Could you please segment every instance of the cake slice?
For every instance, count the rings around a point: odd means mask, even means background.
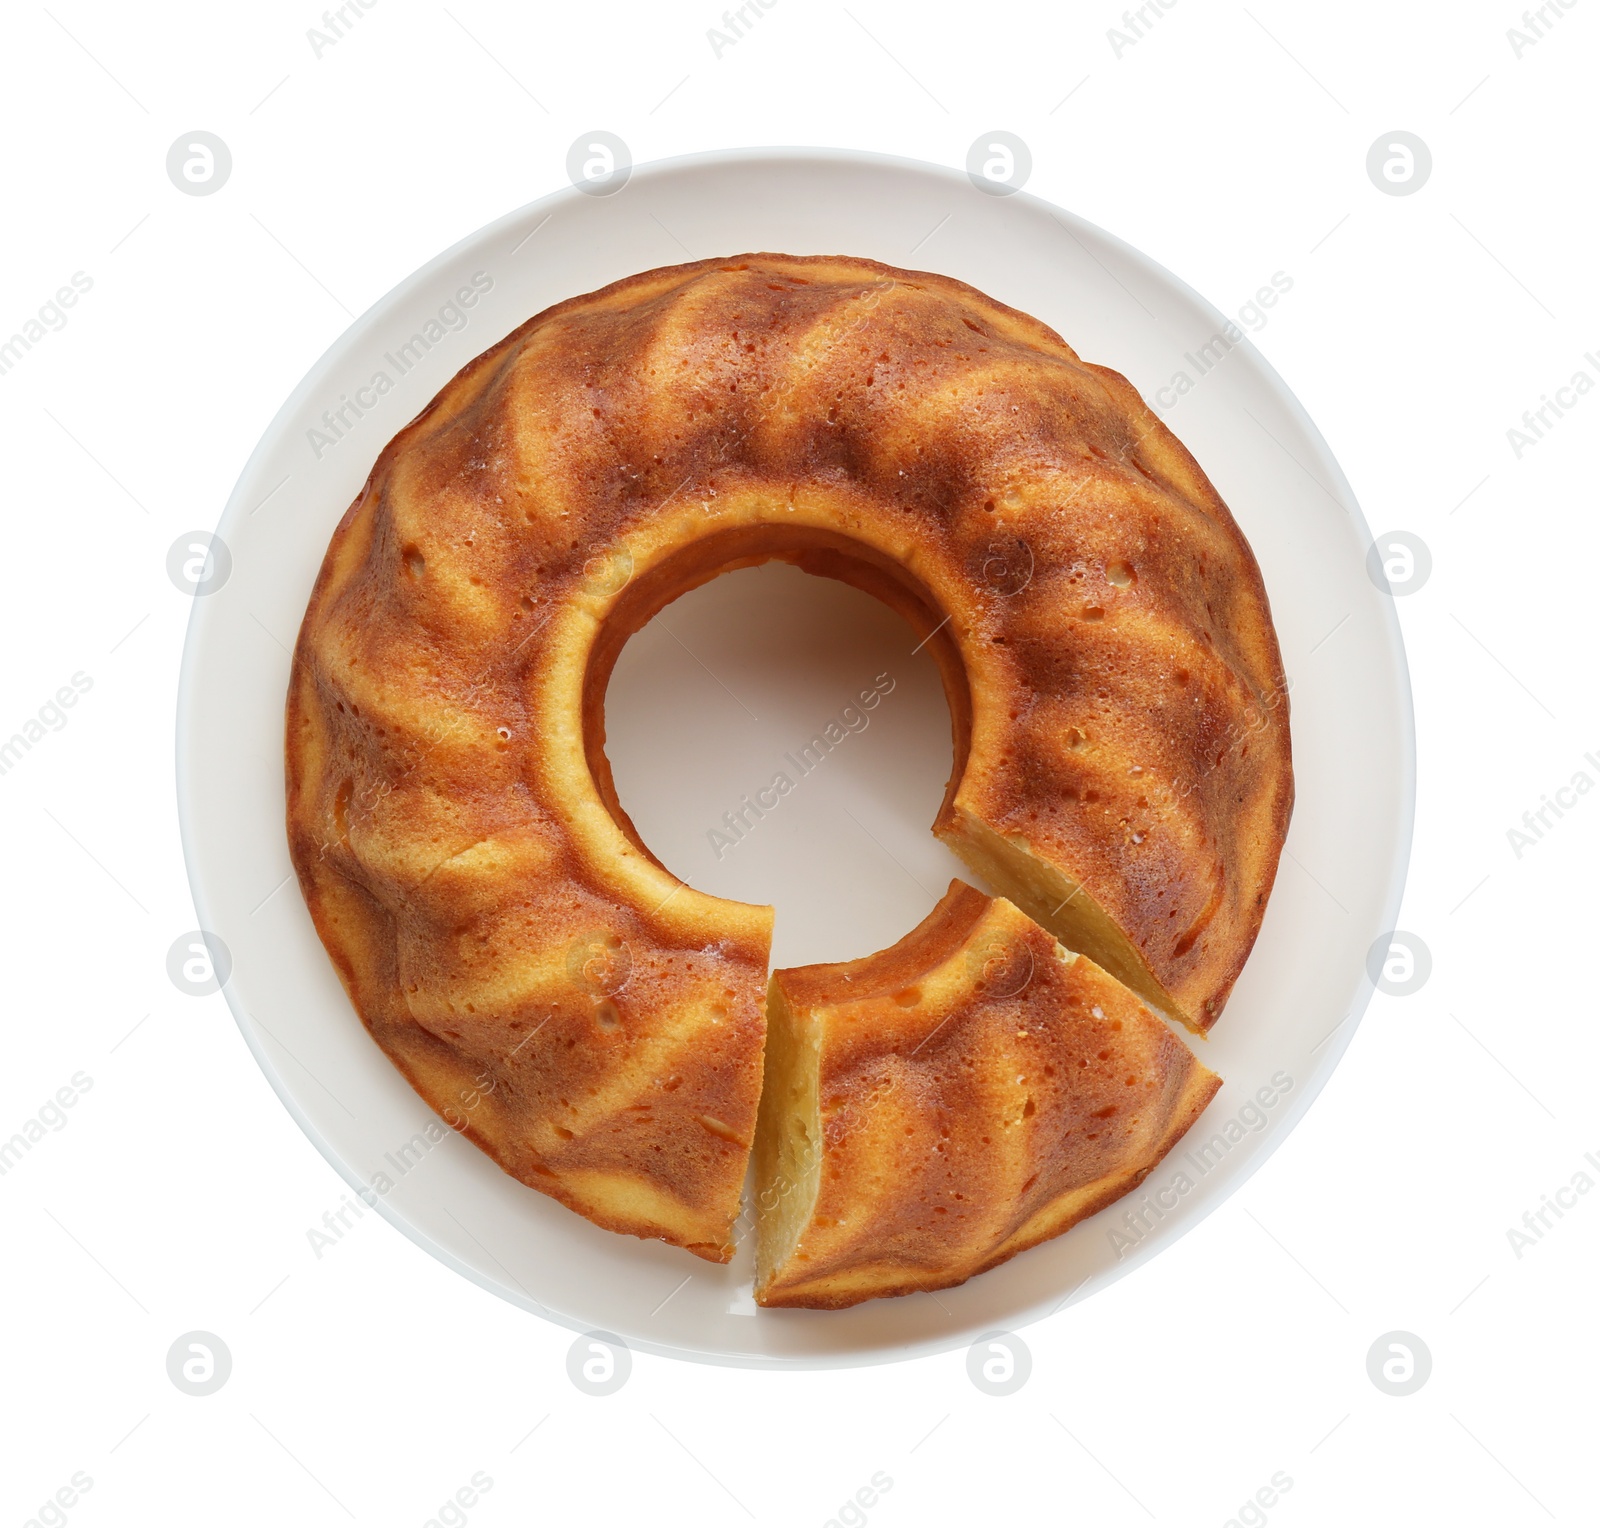
[[[757,1205],[756,1300],[764,1306],[842,1308],[868,1299],[950,1287],[1060,1233],[1137,1186],[1198,1117],[1221,1083],[1134,994],[1086,957],[1072,953],[1014,906],[956,881],[928,918],[895,946],[861,960],[775,971],[770,983],[765,1074],[755,1150]]]

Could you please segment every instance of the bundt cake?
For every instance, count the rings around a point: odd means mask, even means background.
[[[989,884],[1082,957],[1038,993],[1093,989],[1092,960],[1160,1012],[1202,1031],[1214,1023],[1256,937],[1287,826],[1292,790],[1284,678],[1258,567],[1232,517],[1195,462],[1119,374],[1085,363],[1047,326],[955,280],[854,259],[756,254],[649,271],[547,309],[466,366],[386,448],[332,538],[298,638],[287,705],[287,823],[292,856],[312,917],[364,1023],[423,1098],[515,1176],[603,1225],[727,1261],[761,1095],[771,911],[697,893],[655,860],[618,803],[604,749],[604,690],[625,639],[679,594],[727,569],[779,558],[872,591],[902,613],[939,662],[953,715],[955,765],[935,829]],[[960,1224],[959,1257],[976,1266],[1070,1211],[1070,1168]],[[1039,1030],[1076,1045],[1080,1028],[1050,1010]],[[1149,1102],[1142,1121],[1177,1121],[1176,1104]],[[1132,1006],[1105,1000],[1133,1042]],[[1136,1172],[1106,1147],[1107,1174]]]
[[[1083,956],[1070,952],[1011,904],[955,882],[928,918],[894,947],[862,960],[776,971],[772,977],[766,1069],[755,1155],[758,1216],[756,1298],[762,1305],[838,1308],[876,1297],[949,1287],[1063,1231],[1136,1186],[1192,1124],[1221,1083],[1128,989]]]

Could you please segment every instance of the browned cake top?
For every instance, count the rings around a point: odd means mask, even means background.
[[[867,960],[776,972],[802,1066],[814,1069],[818,1127],[815,1202],[793,1252],[759,1292],[765,1303],[834,1307],[871,1297],[955,1284],[1066,1228],[1138,1183],[1203,1109],[1219,1082],[1130,992],[1087,959],[1069,953],[1015,907],[956,882],[928,920],[895,947]]]
[[[429,1099],[490,1063],[506,1071],[496,1155],[521,1174],[618,1172],[640,1193],[659,1180],[685,1200],[722,1205],[750,1134],[770,912],[694,893],[654,861],[617,805],[603,751],[603,687],[623,641],[663,604],[724,568],[780,556],[874,589],[929,633],[946,678],[957,735],[957,770],[947,805],[1074,875],[1124,930],[1182,1009],[1210,1023],[1250,950],[1281,844],[1291,796],[1281,668],[1256,565],[1228,512],[1188,454],[1115,373],[1083,363],[1051,329],[954,280],[853,259],[757,254],[651,271],[546,310],[466,367],[385,451],[333,539],[299,638],[288,715],[291,849],[313,913],[363,1015]],[[623,1116],[674,1074],[697,1079],[710,1147],[681,1121],[671,1149]],[[633,974],[609,1008],[568,966],[574,946],[619,940]]]

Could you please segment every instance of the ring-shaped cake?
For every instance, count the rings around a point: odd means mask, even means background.
[[[1158,1047],[1147,1009],[1201,1034],[1215,1022],[1259,932],[1293,803],[1285,680],[1258,565],[1230,513],[1194,460],[1121,375],[1085,362],[1050,328],[954,279],[855,259],[754,254],[648,271],[542,312],[464,368],[386,449],[333,536],[298,638],[287,708],[288,829],[292,856],[313,919],[364,1024],[425,1100],[513,1175],[602,1225],[728,1261],[767,1071],[757,1202],[763,1303],[828,1305],[953,1283],[1072,1223],[1147,1174],[1217,1086],[1172,1034]],[[952,714],[955,764],[934,829],[1011,907],[998,922],[1079,972],[1030,989],[1037,1032],[1082,1035],[1062,1018],[1070,995],[1107,982],[1143,1017],[1106,1031],[1102,1061],[1145,1101],[1123,1155],[1080,1182],[1106,1085],[1051,1094],[1048,1141],[1025,1115],[1052,1197],[1020,1214],[1039,1181],[980,1173],[987,1194],[1009,1196],[942,1246],[938,1205],[899,1243],[859,1234],[817,1279],[794,1273],[825,1230],[821,1196],[842,1162],[883,1226],[882,1184],[835,1132],[803,1161],[813,1200],[797,1207],[782,1099],[805,1094],[806,1045],[766,1043],[771,911],[696,892],[650,854],[617,799],[604,749],[605,686],[625,640],[675,597],[722,572],[773,558],[862,587],[900,611],[938,662]],[[934,1098],[906,1067],[889,1069],[913,1152],[939,1153],[941,1110],[990,1111],[1003,1131],[1017,1101],[977,1087]],[[850,964],[775,975],[773,1014],[842,1012],[858,974]],[[977,981],[966,1004],[994,1009],[995,989]],[[967,1036],[997,1033],[989,1019],[955,1027]]]

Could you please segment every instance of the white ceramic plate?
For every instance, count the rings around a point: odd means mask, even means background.
[[[1026,194],[984,195],[960,172],[863,154],[774,150],[700,156],[637,169],[622,192],[602,198],[566,189],[486,227],[411,276],[349,328],[289,398],[247,465],[218,527],[234,564],[223,589],[196,600],[184,660],[176,736],[183,839],[201,927],[222,937],[234,958],[226,995],[247,1042],[294,1118],[353,1188],[397,1177],[378,1207],[418,1244],[494,1293],[580,1331],[605,1330],[646,1351],[773,1368],[867,1363],[950,1349],[995,1329],[1015,1329],[1100,1289],[1199,1222],[1281,1143],[1336,1065],[1370,996],[1366,952],[1395,922],[1409,849],[1414,781],[1410,688],[1393,604],[1364,571],[1370,535],[1343,475],[1296,399],[1246,339],[1201,376],[1196,358],[1227,321],[1175,277],[1107,234]],[[598,1228],[510,1178],[453,1132],[401,1175],[391,1161],[432,1117],[353,1014],[292,881],[283,825],[282,723],[291,646],[331,532],[384,445],[460,366],[542,307],[648,267],[751,250],[859,255],[954,275],[1054,326],[1088,359],[1116,367],[1152,399],[1182,371],[1196,384],[1165,414],[1237,515],[1262,565],[1290,678],[1297,801],[1286,853],[1257,948],[1203,1058],[1227,1080],[1204,1119],[1138,1193],[1054,1241],[952,1291],[870,1303],[842,1313],[757,1311],[749,1297],[749,1247],[728,1269]],[[936,862],[896,868],[885,855],[881,896],[864,886],[888,927],[855,930],[861,944],[808,957],[862,954],[907,930],[943,886]],[[624,798],[644,828],[688,813],[685,780],[641,766],[648,728],[612,744]],[[818,887],[815,919],[780,902],[780,959],[838,942]],[[479,273],[480,300],[403,371],[400,348]],[[907,813],[881,789],[854,807],[862,826],[892,845]],[[333,444],[317,446],[325,412],[358,395],[374,402]],[[933,706],[933,738],[948,730],[937,694],[908,681],[911,713]],[[1184,1153],[1220,1131],[1239,1138],[1205,1167]],[[809,888],[807,844],[792,838],[796,884]],[[384,395],[355,393],[381,370],[393,384]],[[781,725],[763,743],[774,755],[794,741]],[[930,804],[917,801],[915,830],[925,841]],[[763,853],[787,853],[776,830]]]

